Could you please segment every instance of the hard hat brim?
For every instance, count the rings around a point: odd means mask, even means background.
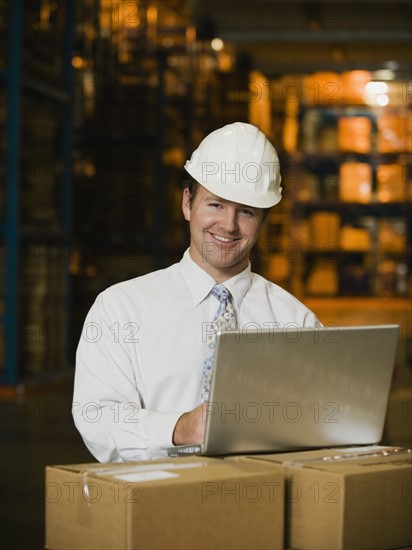
[[[185,170],[201,185],[206,189],[215,195],[225,200],[256,208],[271,208],[280,202],[282,197],[281,192],[282,188],[279,186],[276,191],[266,191],[260,193],[256,191],[251,192],[250,190],[238,185],[228,185],[224,186],[208,182],[206,184],[200,180],[199,176],[191,170],[190,161],[187,161],[185,165]]]

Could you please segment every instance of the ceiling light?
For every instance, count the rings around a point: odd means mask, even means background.
[[[378,105],[383,107],[384,106],[388,105],[389,101],[389,99],[388,95],[384,94],[379,94],[376,98],[376,102]]]
[[[386,81],[395,79],[395,72],[391,69],[384,69],[376,71],[373,74],[373,78],[376,80],[382,80]]]
[[[388,86],[386,82],[378,81],[371,81],[366,84],[366,90],[368,93],[375,94],[385,94],[388,90]]]
[[[214,51],[220,51],[222,50],[224,46],[224,42],[219,38],[214,38],[211,42],[211,46]]]

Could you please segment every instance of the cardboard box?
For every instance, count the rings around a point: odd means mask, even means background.
[[[354,202],[367,203],[371,201],[372,185],[372,169],[370,165],[366,163],[349,162],[345,162],[340,165],[339,176],[339,197],[342,202]]]
[[[341,74],[341,82],[343,102],[347,104],[364,104],[365,102],[364,94],[366,85],[372,78],[370,71],[360,70],[353,70],[351,71],[347,71]]]
[[[377,197],[379,202],[394,202],[396,201],[401,202],[406,200],[406,187],[405,183],[406,177],[406,169],[400,164],[380,164],[377,169]]]
[[[412,387],[399,387],[390,392],[389,396],[384,433],[385,442],[390,445],[396,445],[412,447]]]
[[[287,548],[303,550],[375,550],[405,547],[412,544],[412,529],[410,520],[412,499],[412,455],[411,451],[388,447],[371,446],[357,448],[316,450],[312,451],[238,457],[228,457],[226,461],[250,461],[269,462],[276,466],[283,465],[286,479],[286,520],[285,543]]]
[[[337,294],[339,289],[339,283],[338,270],[336,262],[329,259],[319,259],[313,267],[308,276],[305,290],[308,295],[333,296]]]
[[[377,121],[378,130],[377,143],[377,149],[379,153],[386,153],[407,152],[411,150],[410,116],[409,112],[406,110],[398,114],[389,113],[380,115]]]
[[[406,232],[407,232],[405,220],[401,218],[393,218],[389,219],[380,219],[378,226],[378,243],[380,251],[387,253],[394,253],[403,254],[406,250]]]
[[[326,252],[332,252],[337,250],[339,238],[340,218],[338,213],[326,211],[319,211],[311,214],[309,219],[310,227],[311,248],[315,250]]]
[[[342,151],[348,151],[360,153],[369,153],[371,149],[372,124],[370,118],[359,116],[341,117],[338,122],[338,135],[339,149]]]
[[[305,104],[314,105],[323,105],[338,104],[342,102],[342,88],[341,75],[334,72],[320,71],[306,76],[303,79],[302,86],[303,90],[302,99]]]
[[[284,540],[284,492],[282,470],[262,462],[230,463],[217,458],[186,457],[177,459],[166,459],[128,463],[66,465],[46,467],[46,548],[50,550],[65,549],[103,550],[154,549],[203,549],[282,549]]]
[[[360,228],[346,225],[341,228],[339,241],[339,245],[342,250],[349,251],[359,251],[366,252],[370,251],[372,247],[370,235],[369,231],[364,228]]]

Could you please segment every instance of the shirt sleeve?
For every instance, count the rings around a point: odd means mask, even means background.
[[[304,316],[304,320],[302,326],[305,328],[321,328],[324,326],[323,325],[317,317],[312,311],[308,310],[307,309]]]
[[[134,368],[131,357],[131,347],[139,343],[125,343],[116,337],[115,323],[119,321],[119,313],[100,295],[91,309],[84,323],[76,355],[76,365],[72,411],[75,424],[90,452],[101,462],[148,459],[164,455],[164,448],[172,446],[172,438],[175,425],[178,419],[184,411],[162,412],[149,410],[144,407],[144,375],[139,368]],[[139,355],[134,347],[134,355]]]

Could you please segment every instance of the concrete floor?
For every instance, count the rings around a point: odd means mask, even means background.
[[[62,382],[27,391],[24,397],[2,396],[0,403],[1,433],[0,462],[1,482],[0,513],[0,550],[39,550],[44,548],[45,513],[44,496],[45,465],[96,462],[87,450],[72,422],[71,413],[72,382],[70,378]]]

